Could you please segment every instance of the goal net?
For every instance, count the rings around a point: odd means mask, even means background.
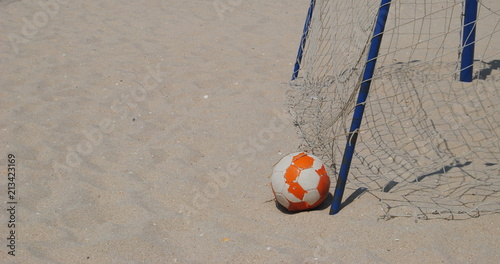
[[[463,0],[392,0],[361,125],[349,174],[347,189],[367,188],[368,192],[380,199],[385,218],[404,216],[426,219],[438,218],[461,219],[500,212],[500,10],[500,3],[496,0],[479,0],[475,29],[474,54],[472,82],[460,82],[464,13]],[[329,167],[331,176],[337,177],[349,136],[349,131],[376,19],[380,4],[379,0],[363,1],[317,0],[312,2],[311,14],[302,40],[303,52],[299,58],[288,93],[288,105],[303,142],[301,148],[321,157]]]

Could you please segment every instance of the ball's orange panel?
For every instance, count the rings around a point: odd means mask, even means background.
[[[286,180],[286,183],[291,184],[289,183],[295,182],[301,171],[300,169],[293,165],[290,165],[287,169],[284,176]]]
[[[309,209],[309,206],[307,202],[300,202],[298,203],[290,203],[289,207],[288,208],[289,211],[301,211]]]
[[[318,186],[318,191],[322,198],[323,196],[325,197],[327,196],[330,186],[330,178],[327,176],[329,175],[324,174],[324,175],[320,177],[320,180]]]
[[[306,192],[297,182],[293,182],[289,184],[291,186],[288,188],[288,192],[289,192],[299,199],[302,200]]]
[[[302,169],[306,169],[312,167],[314,160],[313,158],[309,156],[305,153],[301,153],[293,157],[292,161],[294,165]]]
[[[317,172],[319,176],[322,176],[327,174],[327,172],[323,164],[322,167],[318,170],[315,171]]]

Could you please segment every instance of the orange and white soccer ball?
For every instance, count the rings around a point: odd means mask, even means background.
[[[312,209],[320,205],[329,194],[330,180],[324,165],[318,157],[304,152],[295,152],[284,157],[275,165],[271,179],[271,187],[278,203],[290,211],[300,211]]]

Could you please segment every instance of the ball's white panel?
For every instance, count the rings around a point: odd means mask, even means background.
[[[286,198],[280,193],[276,193],[276,199],[278,202],[279,203],[283,206],[288,209],[288,208],[290,204],[288,200],[286,200]]]
[[[310,155],[314,160],[312,168],[315,170],[320,170],[323,165],[322,161],[317,157],[312,155]]]
[[[315,203],[320,199],[320,195],[317,189],[314,190],[308,191],[304,196],[303,201],[305,201],[309,203],[309,205],[311,205]]]
[[[294,156],[300,153],[301,152],[297,152],[285,156],[275,165],[273,171],[282,171],[284,172],[290,165]]]
[[[313,168],[302,170],[298,178],[298,182],[303,189],[307,191],[317,189],[320,179],[320,178],[316,171]]]
[[[287,183],[284,188],[282,194],[283,192],[284,197],[290,201],[291,202],[301,202],[301,200],[294,195],[292,193],[288,192],[288,188],[290,187]]]
[[[282,192],[286,183],[285,180],[284,176],[284,172],[280,171],[279,171],[272,173],[271,179],[272,187],[275,192]]]

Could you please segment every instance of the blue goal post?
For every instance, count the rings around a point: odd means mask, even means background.
[[[301,39],[297,56],[293,72],[292,79],[293,81],[297,78],[299,71],[304,49],[305,48],[306,40],[308,35],[312,17],[314,11],[316,0],[311,0],[309,8],[304,27],[303,32]]]
[[[347,141],[341,166],[336,186],[330,211],[330,215],[336,214],[340,211],[342,198],[352,160],[365,106],[375,68],[385,26],[389,11],[391,0],[382,0],[379,9],[370,46],[361,84],[357,100],[349,133],[347,137]]]
[[[473,78],[473,72],[474,52],[475,46],[476,24],[478,8],[478,0],[464,0],[464,13],[462,33],[462,40],[461,44],[462,49],[461,54],[460,81],[465,82],[471,82]]]

